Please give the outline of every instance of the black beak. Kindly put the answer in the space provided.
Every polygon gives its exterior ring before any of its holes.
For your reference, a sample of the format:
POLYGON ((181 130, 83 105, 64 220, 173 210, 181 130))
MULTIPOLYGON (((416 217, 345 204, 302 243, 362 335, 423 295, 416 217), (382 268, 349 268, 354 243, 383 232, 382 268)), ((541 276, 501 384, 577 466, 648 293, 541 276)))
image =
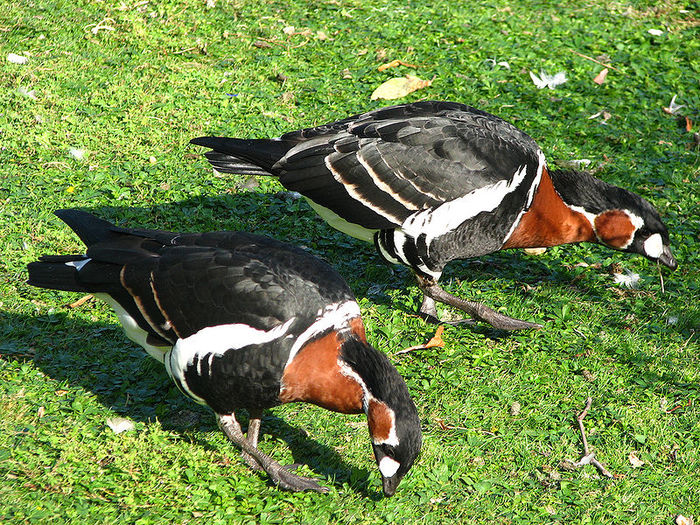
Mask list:
POLYGON ((664 247, 663 251, 661 255, 658 259, 658 261, 668 267, 672 270, 676 269, 678 265, 676 260, 671 253, 669 247, 664 247))
POLYGON ((389 478, 385 477, 382 478, 383 488, 383 492, 386 497, 390 497, 393 496, 398 486, 401 479, 399 476, 395 475, 389 478))

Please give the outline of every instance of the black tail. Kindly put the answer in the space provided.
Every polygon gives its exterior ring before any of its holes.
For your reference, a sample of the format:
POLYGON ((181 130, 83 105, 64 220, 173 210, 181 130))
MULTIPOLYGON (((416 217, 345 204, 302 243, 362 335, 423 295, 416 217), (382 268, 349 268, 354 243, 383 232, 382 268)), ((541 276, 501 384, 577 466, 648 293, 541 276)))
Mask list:
POLYGON ((78 274, 76 266, 80 266, 81 262, 88 260, 87 257, 80 255, 68 255, 64 256, 42 256, 39 261, 28 264, 29 277, 28 284, 38 287, 52 289, 68 291, 79 291, 86 292, 88 291, 77 279, 78 274))
POLYGON ((109 239, 115 235, 116 226, 111 223, 86 212, 74 209, 62 209, 53 213, 66 223, 88 247, 98 242, 109 239))
POLYGON ((199 137, 189 141, 193 144, 211 148, 205 155, 214 168, 220 172, 250 175, 273 175, 272 168, 287 152, 292 145, 282 140, 266 139, 243 139, 219 137, 199 137))
MULTIPOLYGON (((39 260, 28 265, 29 276, 28 283, 34 286, 45 288, 69 291, 92 292, 103 291, 104 283, 119 283, 119 266, 91 263, 90 256, 79 254, 72 255, 56 255, 42 256, 39 260), (88 267, 78 275, 79 271, 87 264, 88 267)), ((89 248, 96 244, 123 236, 122 230, 107 221, 98 218, 86 212, 73 209, 56 210, 55 214, 71 228, 89 248)))

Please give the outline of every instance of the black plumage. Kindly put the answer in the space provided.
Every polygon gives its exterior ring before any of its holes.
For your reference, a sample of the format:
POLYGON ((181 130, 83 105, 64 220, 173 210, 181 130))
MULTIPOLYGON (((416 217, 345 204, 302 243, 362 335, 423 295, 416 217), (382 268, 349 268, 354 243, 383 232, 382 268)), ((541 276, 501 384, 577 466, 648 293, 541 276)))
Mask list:
POLYGON ((435 320, 434 300, 445 302, 503 329, 533 328, 539 325, 511 319, 480 304, 457 299, 436 284, 446 264, 453 260, 476 257, 506 248, 536 247, 586 241, 598 242, 613 248, 638 253, 675 269, 676 263, 670 251, 668 233, 655 209, 641 197, 621 188, 615 188, 584 173, 548 172, 543 153, 531 137, 499 117, 459 103, 427 101, 384 108, 320 126, 287 133, 276 139, 196 138, 190 142, 212 148, 205 154, 215 169, 225 172, 276 176, 287 189, 303 194, 315 210, 335 228, 366 241, 373 241, 384 260, 409 266, 415 272, 425 297, 420 312, 435 320))
POLYGON ((420 422, 403 379, 385 357, 367 343, 359 309, 347 284, 329 265, 301 249, 266 237, 239 232, 181 233, 120 228, 79 210, 62 210, 56 213, 87 243, 86 255, 46 256, 28 266, 30 284, 40 287, 93 293, 113 306, 128 336, 165 364, 167 371, 183 393, 213 409, 228 437, 243 449, 245 460, 256 469, 262 467, 278 485, 289 490, 326 490, 314 481, 292 474, 257 449, 257 436, 262 410, 285 402, 306 401, 343 413, 367 412, 376 459, 382 472, 385 493, 390 496, 415 459, 421 446, 420 422), (233 412, 242 407, 251 413, 249 436, 244 439, 233 412), (380 463, 386 454, 395 459, 396 470, 380 463), (384 412, 394 415, 389 429, 384 412), (385 441, 388 432, 397 439, 385 441))

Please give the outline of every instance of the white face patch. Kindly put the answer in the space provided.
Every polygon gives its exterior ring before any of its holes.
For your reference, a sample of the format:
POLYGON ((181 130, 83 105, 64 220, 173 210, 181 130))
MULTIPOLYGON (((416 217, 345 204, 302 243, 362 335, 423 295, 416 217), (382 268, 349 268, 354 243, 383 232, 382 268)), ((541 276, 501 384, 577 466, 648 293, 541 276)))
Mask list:
POLYGON ((643 245, 646 255, 652 258, 657 259, 662 255, 663 251, 663 242, 660 234, 656 233, 647 238, 643 245))
POLYGON ((384 456, 379 463, 379 469, 383 477, 390 478, 394 476, 400 467, 400 463, 393 459, 388 456, 384 456))

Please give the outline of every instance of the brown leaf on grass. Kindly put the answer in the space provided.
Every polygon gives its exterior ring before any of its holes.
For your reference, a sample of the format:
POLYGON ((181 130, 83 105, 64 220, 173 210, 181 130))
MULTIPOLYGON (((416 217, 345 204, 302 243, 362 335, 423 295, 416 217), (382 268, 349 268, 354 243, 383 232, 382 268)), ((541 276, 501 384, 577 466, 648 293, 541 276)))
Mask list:
POLYGON ((390 68, 397 67, 400 65, 406 67, 414 68, 414 70, 417 66, 406 62, 402 60, 397 59, 379 66, 378 69, 380 72, 390 68))
POLYGON ((91 293, 82 297, 76 301, 67 305, 68 308, 76 308, 82 305, 94 297, 91 293))
POLYGON ((692 121, 687 117, 685 117, 685 127, 686 131, 691 132, 692 130, 692 121))
POLYGON ((596 84, 601 85, 603 84, 609 71, 608 68, 604 68, 593 80, 596 84))
POLYGON ((409 347, 400 351, 396 352, 397 355, 409 352, 416 350, 420 350, 435 347, 444 347, 445 343, 442 338, 442 334, 444 331, 444 325, 440 325, 437 329, 434 336, 426 343, 422 345, 418 345, 409 347))
POLYGON ((423 80, 413 75, 407 75, 403 77, 392 78, 385 82, 375 89, 371 96, 371 100, 383 99, 390 100, 401 98, 415 91, 430 86, 433 80, 423 80))

